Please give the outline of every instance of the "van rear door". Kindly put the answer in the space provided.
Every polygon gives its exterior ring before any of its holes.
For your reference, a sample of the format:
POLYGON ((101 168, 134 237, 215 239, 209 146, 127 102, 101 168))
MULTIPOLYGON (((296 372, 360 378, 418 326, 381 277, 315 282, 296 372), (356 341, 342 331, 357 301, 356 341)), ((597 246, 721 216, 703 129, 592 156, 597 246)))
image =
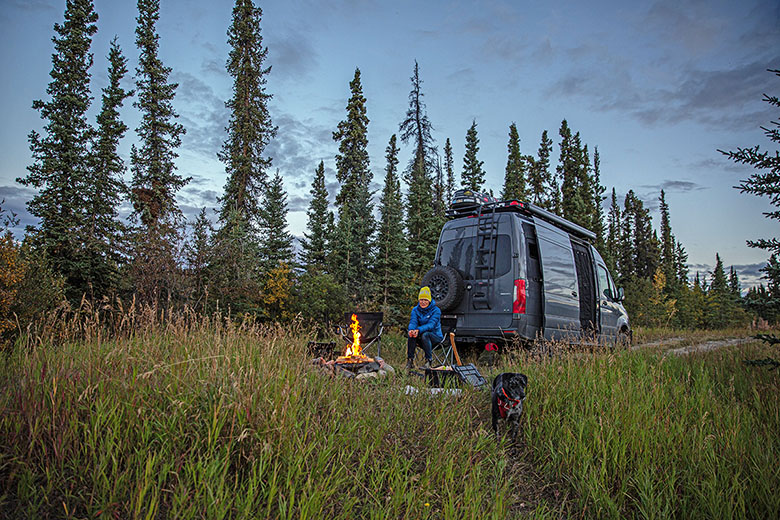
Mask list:
POLYGON ((580 305, 578 293, 578 283, 574 258, 570 238, 568 234, 542 221, 537 219, 536 228, 543 282, 544 320, 544 337, 548 340, 574 339, 580 337, 580 305))

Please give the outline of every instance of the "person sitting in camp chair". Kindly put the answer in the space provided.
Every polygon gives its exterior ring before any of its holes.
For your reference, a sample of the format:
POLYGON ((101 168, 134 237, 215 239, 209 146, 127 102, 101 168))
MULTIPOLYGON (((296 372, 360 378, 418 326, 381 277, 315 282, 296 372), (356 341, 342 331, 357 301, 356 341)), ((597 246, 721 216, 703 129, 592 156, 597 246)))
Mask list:
POLYGON ((432 360, 432 345, 441 342, 443 338, 441 327, 441 311, 431 297, 430 287, 425 286, 420 289, 418 297, 418 303, 412 310, 408 330, 407 355, 407 369, 414 369, 413 361, 418 344, 423 349, 425 356, 425 363, 424 368, 429 368, 432 360))

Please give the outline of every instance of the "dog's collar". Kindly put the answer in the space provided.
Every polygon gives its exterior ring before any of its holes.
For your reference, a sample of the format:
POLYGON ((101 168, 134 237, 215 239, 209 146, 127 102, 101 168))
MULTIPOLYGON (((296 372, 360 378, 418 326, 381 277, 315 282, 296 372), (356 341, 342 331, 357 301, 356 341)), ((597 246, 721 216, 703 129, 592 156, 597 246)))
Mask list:
POLYGON ((506 399, 502 399, 499 395, 497 399, 499 407, 499 411, 502 418, 506 418, 507 414, 510 409, 514 408, 519 405, 523 401, 520 399, 516 399, 509 397, 504 388, 502 386, 502 393, 506 399))

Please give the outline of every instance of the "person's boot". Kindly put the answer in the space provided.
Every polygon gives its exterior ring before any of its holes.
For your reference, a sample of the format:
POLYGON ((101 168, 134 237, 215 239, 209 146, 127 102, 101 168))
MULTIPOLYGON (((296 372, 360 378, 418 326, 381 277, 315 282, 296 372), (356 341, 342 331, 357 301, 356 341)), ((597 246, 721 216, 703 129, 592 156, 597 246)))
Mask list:
POLYGON ((410 358, 411 359, 407 359, 406 368, 408 370, 413 370, 414 368, 413 360, 410 358))
POLYGON ((420 368, 423 368, 425 370, 426 370, 431 368, 431 360, 426 360, 425 364, 420 368))

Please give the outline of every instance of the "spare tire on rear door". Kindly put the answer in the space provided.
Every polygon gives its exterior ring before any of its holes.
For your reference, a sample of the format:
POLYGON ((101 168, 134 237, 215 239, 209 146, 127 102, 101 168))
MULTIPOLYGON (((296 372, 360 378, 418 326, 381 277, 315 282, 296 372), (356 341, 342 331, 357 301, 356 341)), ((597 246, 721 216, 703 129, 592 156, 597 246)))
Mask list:
POLYGON ((454 268, 447 266, 435 266, 424 275, 421 284, 423 286, 428 286, 431 290, 432 296, 435 301, 437 306, 443 311, 447 311, 456 307, 463 297, 465 289, 461 274, 454 268))

